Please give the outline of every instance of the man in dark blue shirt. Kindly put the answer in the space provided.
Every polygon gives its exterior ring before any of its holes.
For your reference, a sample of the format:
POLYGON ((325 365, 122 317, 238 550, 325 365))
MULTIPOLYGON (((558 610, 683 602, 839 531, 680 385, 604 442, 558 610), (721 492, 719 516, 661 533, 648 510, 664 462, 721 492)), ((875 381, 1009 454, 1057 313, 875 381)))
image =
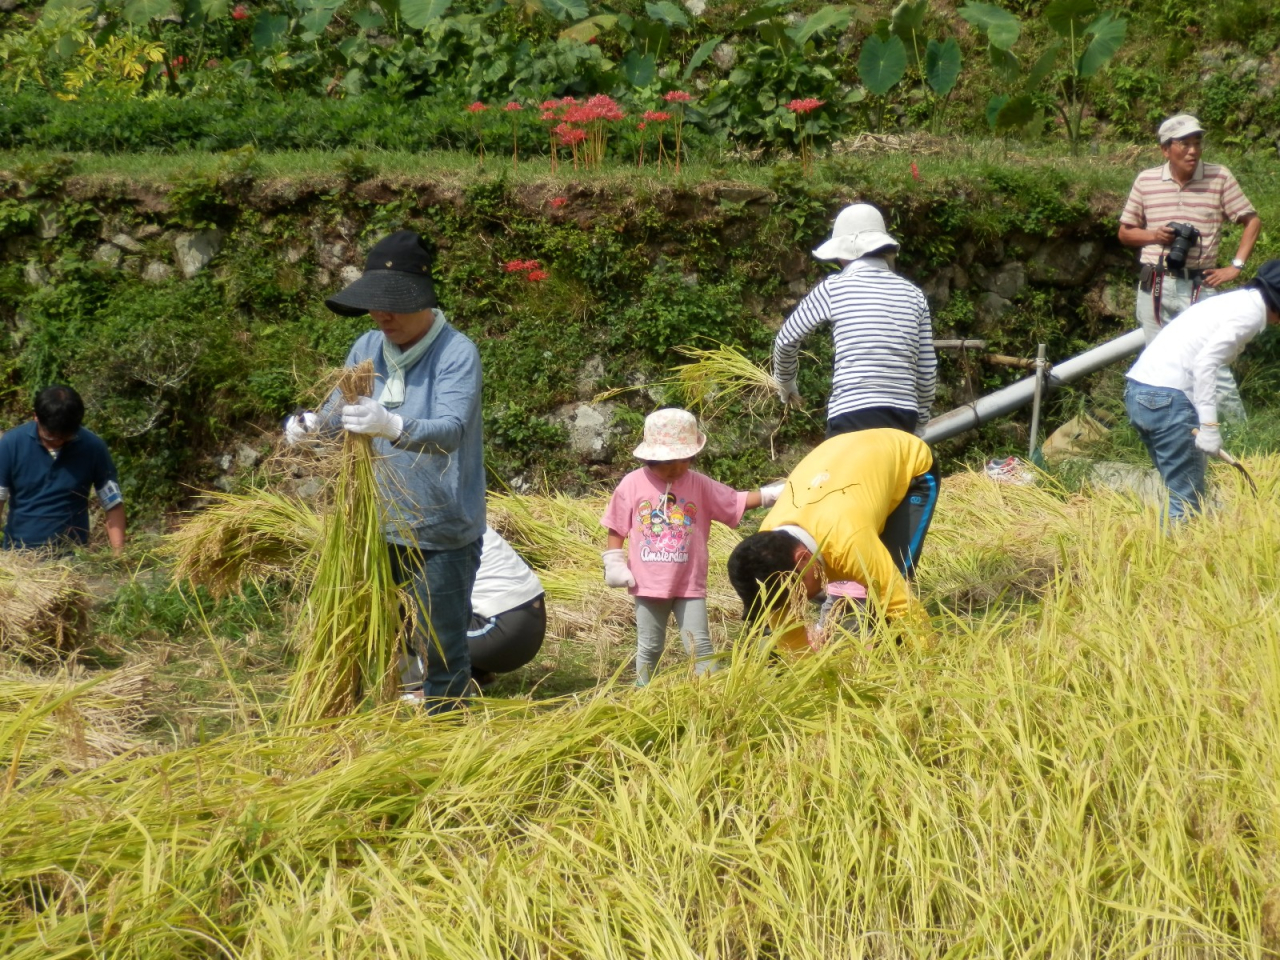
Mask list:
POLYGON ((88 496, 93 488, 104 509, 108 537, 113 553, 121 553, 125 542, 125 514, 116 470, 104 441, 82 426, 85 405, 79 395, 70 387, 54 385, 42 390, 36 398, 34 419, 0 436, 0 515, 9 506, 2 543, 5 548, 48 549, 62 550, 87 542, 89 533, 88 496))

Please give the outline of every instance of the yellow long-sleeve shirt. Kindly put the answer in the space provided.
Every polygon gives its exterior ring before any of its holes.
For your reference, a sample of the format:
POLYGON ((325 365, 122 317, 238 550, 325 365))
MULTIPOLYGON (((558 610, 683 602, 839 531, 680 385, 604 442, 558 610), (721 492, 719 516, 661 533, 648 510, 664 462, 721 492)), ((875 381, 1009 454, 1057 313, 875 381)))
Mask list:
POLYGON ((763 531, 786 525, 800 526, 817 541, 829 580, 853 580, 865 585, 870 595, 880 597, 887 620, 905 615, 911 602, 909 590, 891 555, 879 539, 889 515, 905 497, 912 479, 929 471, 934 459, 928 446, 917 437, 897 429, 875 429, 843 434, 826 440, 801 461, 788 477, 786 488, 760 526, 763 531))

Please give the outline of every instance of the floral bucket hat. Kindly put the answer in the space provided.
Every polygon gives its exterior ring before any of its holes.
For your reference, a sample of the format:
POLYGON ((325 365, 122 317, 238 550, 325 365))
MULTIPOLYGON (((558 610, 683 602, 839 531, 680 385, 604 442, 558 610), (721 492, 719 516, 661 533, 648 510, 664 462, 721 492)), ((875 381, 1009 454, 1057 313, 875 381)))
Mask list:
POLYGON ((692 458, 704 447, 707 438, 698 428, 696 419, 692 413, 679 408, 663 408, 646 416, 643 442, 634 449, 634 457, 646 461, 668 461, 692 458))

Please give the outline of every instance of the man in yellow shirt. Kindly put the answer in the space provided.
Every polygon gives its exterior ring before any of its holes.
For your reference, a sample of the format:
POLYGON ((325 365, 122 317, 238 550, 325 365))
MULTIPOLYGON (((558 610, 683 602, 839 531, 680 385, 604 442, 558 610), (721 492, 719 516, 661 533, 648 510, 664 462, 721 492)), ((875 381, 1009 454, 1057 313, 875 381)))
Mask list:
POLYGON ((904 431, 885 428, 838 435, 819 445, 790 473, 783 492, 761 525, 761 532, 744 539, 729 556, 729 578, 744 605, 744 617, 750 622, 773 615, 791 597, 785 581, 798 577, 808 600, 818 596, 826 579, 855 581, 867 587, 869 605, 890 621, 906 615, 912 606, 907 580, 913 575, 938 497, 939 478, 933 453, 922 440, 904 431))

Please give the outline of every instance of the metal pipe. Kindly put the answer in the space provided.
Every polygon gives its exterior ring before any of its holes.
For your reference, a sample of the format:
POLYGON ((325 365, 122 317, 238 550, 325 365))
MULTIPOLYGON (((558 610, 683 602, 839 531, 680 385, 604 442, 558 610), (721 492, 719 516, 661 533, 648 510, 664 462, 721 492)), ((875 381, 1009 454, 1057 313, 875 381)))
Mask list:
MULTIPOLYGON (((931 420, 924 436, 926 442, 935 443, 958 435, 996 417, 1010 413, 1025 405, 1034 398, 1035 379, 1034 375, 931 420)), ((1134 330, 1053 366, 1045 381, 1045 388, 1050 391, 1063 384, 1070 383, 1139 352, 1144 346, 1144 336, 1142 330, 1134 330)))
POLYGON ((1037 355, 1034 363, 1035 371, 1030 438, 1029 457, 1034 459, 1040 423, 1041 407, 1045 369, 1045 344, 1041 342, 1038 346, 1037 355))

